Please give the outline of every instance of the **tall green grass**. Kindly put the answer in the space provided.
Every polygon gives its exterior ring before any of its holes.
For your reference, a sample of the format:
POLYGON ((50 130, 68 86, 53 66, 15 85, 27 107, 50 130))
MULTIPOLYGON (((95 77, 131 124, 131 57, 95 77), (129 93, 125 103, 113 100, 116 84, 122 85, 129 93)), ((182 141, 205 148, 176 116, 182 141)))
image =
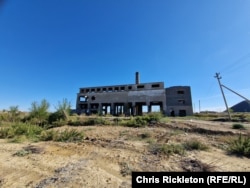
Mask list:
POLYGON ((237 139, 232 140, 229 144, 228 151, 230 153, 239 155, 243 156, 250 157, 250 137, 240 135, 237 139))
POLYGON ((39 136, 44 129, 41 127, 40 126, 23 123, 15 123, 9 126, 3 127, 0 128, 0 138, 5 138, 12 139, 18 141, 20 137, 21 138, 23 139, 25 138, 30 140, 37 141, 39 140, 39 136))
POLYGON ((0 139, 10 139, 11 142, 21 142, 26 140, 35 141, 49 141, 68 142, 72 142, 81 141, 84 137, 84 136, 83 132, 78 131, 74 129, 66 129, 62 131, 55 130, 51 129, 47 130, 45 128, 35 125, 23 123, 16 123, 9 126, 1 127, 0 130, 0 139))
POLYGON ((80 132, 74 129, 66 129, 62 131, 55 130, 51 130, 43 131, 40 136, 40 140, 43 141, 49 141, 66 142, 75 142, 82 141, 84 137, 84 133, 82 132, 80 132))

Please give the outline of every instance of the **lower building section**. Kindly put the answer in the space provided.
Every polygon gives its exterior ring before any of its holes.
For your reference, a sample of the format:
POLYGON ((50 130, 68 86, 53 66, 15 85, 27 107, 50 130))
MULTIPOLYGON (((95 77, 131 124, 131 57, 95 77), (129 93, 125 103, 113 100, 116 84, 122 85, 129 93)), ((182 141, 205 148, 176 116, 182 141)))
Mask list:
POLYGON ((163 106, 163 102, 153 102, 148 105, 144 102, 139 102, 131 103, 133 102, 129 102, 127 103, 96 103, 78 104, 78 106, 76 112, 79 114, 88 114, 86 115, 95 114, 106 115, 108 114, 116 116, 122 115, 129 116, 134 115, 132 116, 139 115, 143 115, 143 113, 149 113, 156 109, 160 112, 164 112, 163 106))
POLYGON ((191 94, 191 90, 189 86, 177 86, 166 88, 164 88, 164 82, 157 82, 153 83, 142 83, 126 85, 107 86, 84 88, 80 88, 80 92, 77 94, 76 109, 77 114, 101 114, 105 115, 108 114, 117 116, 118 115, 123 115, 127 116, 134 115, 143 115, 143 113, 148 113, 157 111, 169 116, 188 116, 193 114, 191 94))
POLYGON ((170 116, 174 117, 177 116, 183 117, 184 116, 189 116, 193 115, 193 111, 191 107, 187 106, 168 106, 167 115, 170 116))

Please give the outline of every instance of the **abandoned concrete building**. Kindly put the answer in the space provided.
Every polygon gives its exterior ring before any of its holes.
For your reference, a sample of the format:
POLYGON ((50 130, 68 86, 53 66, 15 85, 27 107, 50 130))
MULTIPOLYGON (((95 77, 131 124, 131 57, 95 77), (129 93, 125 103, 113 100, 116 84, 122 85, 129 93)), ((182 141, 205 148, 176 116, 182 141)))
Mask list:
POLYGON ((176 86, 165 88, 163 82, 140 83, 140 79, 139 72, 135 72, 135 84, 117 85, 106 86, 92 87, 80 88, 79 93, 77 93, 76 110, 77 114, 99 114, 124 115, 128 116, 131 115, 135 116, 137 115, 141 115, 144 113, 149 113, 153 111, 153 109, 157 109, 165 115, 170 116, 186 116, 193 115, 192 100, 191 94, 191 90, 190 86, 176 86))

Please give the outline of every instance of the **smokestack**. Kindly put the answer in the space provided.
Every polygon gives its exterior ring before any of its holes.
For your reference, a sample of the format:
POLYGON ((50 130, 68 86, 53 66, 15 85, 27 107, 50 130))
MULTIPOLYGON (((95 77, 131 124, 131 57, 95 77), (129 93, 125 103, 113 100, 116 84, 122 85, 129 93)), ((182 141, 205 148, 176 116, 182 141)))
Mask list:
POLYGON ((136 84, 139 84, 140 83, 139 72, 136 72, 136 84))

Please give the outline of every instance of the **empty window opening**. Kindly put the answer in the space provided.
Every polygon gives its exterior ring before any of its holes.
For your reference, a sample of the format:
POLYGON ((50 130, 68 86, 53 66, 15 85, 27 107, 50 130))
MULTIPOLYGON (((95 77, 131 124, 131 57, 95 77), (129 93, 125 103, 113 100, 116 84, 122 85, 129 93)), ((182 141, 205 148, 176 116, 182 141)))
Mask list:
POLYGON ((186 116, 186 110, 179 110, 179 116, 186 116))
POLYGON ((137 88, 140 89, 144 88, 144 85, 138 85, 137 88))
POLYGON ((161 106, 159 105, 152 105, 151 108, 151 112, 160 112, 161 108, 161 106))
POLYGON ((95 91, 94 87, 92 90, 91 88, 91 92, 95 92, 95 91))
POLYGON ((102 104, 102 114, 111 114, 111 106, 108 104, 102 104))
POLYGON ((82 88, 80 92, 83 93, 86 91, 83 89, 82 88))
POLYGON ((85 109, 86 110, 87 108, 87 104, 81 104, 80 107, 81 110, 85 109))
POLYGON ((143 113, 147 112, 147 110, 148 112, 147 107, 145 102, 136 102, 135 104, 135 108, 134 111, 135 109, 134 114, 137 115, 143 115, 143 113))
POLYGON ((99 88, 97 88, 97 92, 100 92, 102 90, 99 88))
POLYGON ((111 114, 111 107, 109 105, 107 108, 107 113, 110 114, 111 114))
POLYGON ((179 99, 178 102, 180 104, 185 104, 185 100, 183 99, 179 99))
POLYGON ((105 92, 106 92, 106 88, 102 88, 102 91, 105 92))
POLYGON ((79 102, 87 102, 88 100, 88 96, 80 96, 79 100, 81 101, 79 102))
POLYGON ((124 103, 116 103, 114 106, 114 115, 119 115, 124 114, 125 110, 125 106, 124 103))
POLYGON ((124 91, 125 89, 125 87, 120 87, 121 91, 124 91))
POLYGON ((115 92, 119 91, 119 87, 115 87, 114 90, 115 92))
POLYGON ((113 88, 111 86, 109 89, 108 87, 108 92, 112 92, 113 90, 113 88))
POLYGON ((175 117, 175 111, 172 109, 171 108, 170 115, 170 116, 175 117))
POLYGON ((161 86, 158 84, 152 84, 152 88, 159 88, 161 86))
POLYGON ((184 91, 183 90, 179 90, 178 89, 177 94, 184 94, 184 91))
POLYGON ((142 105, 142 112, 144 113, 148 113, 148 106, 146 105, 142 105))
POLYGON ((89 91, 89 89, 86 89, 87 94, 89 91))
POLYGON ((128 86, 128 89, 131 90, 132 88, 132 86, 128 86))

